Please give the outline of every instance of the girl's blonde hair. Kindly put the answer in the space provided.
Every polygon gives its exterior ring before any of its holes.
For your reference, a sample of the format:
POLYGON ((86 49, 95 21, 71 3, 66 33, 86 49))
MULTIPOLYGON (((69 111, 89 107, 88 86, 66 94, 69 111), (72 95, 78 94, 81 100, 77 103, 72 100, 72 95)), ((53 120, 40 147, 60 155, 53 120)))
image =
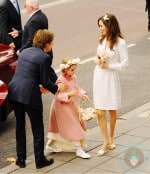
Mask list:
POLYGON ((65 74, 66 70, 72 66, 73 65, 78 65, 80 63, 80 59, 78 58, 74 58, 76 59, 68 58, 69 57, 63 59, 61 65, 60 63, 60 68, 62 73, 65 74))

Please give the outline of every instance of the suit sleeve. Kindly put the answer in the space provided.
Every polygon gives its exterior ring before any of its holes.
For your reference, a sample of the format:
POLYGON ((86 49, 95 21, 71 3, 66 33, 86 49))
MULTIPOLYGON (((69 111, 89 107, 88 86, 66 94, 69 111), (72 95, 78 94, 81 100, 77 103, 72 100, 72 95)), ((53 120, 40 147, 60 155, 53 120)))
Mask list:
POLYGON ((146 0, 145 11, 147 11, 148 7, 148 0, 146 0))
POLYGON ((50 91, 54 94, 57 92, 58 88, 58 87, 55 83, 57 79, 57 76, 53 69, 50 65, 50 61, 48 57, 47 59, 44 60, 41 65, 40 70, 40 77, 41 83, 43 86, 45 88, 50 91))
POLYGON ((5 7, 4 8, 2 4, 0 4, 0 42, 8 45, 9 44, 13 42, 13 38, 12 40, 11 36, 8 35, 8 20, 7 22, 8 14, 7 9, 5 7))
POLYGON ((28 29, 28 35, 26 43, 23 43, 23 45, 20 49, 20 51, 24 50, 26 48, 32 47, 34 35, 36 31, 38 31, 40 27, 38 23, 39 22, 33 21, 30 23, 30 27, 28 27, 27 31, 28 29))

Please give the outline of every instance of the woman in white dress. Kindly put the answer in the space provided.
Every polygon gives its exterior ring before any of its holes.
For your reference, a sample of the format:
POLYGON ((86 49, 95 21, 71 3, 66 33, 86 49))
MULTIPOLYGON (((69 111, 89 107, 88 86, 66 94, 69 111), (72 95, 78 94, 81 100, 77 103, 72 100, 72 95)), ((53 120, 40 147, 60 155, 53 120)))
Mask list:
POLYGON ((117 111, 121 106, 121 93, 119 77, 118 72, 123 69, 128 65, 128 52, 126 43, 121 33, 120 29, 119 24, 115 16, 111 14, 106 14, 98 19, 98 25, 101 33, 97 50, 97 56, 93 60, 96 65, 94 72, 93 83, 93 98, 95 107, 98 112, 98 120, 101 130, 104 142, 101 148, 98 153, 98 155, 104 155, 108 149, 114 149, 116 146, 114 142, 114 132, 117 116, 117 111), (110 132, 108 131, 107 126, 106 111, 108 111, 110 116, 110 132))

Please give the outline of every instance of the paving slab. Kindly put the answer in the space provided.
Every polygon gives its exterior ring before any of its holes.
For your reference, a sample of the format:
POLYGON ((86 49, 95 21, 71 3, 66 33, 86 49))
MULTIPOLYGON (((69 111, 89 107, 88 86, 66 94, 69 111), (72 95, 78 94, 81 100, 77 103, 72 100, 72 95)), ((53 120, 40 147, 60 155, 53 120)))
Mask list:
POLYGON ((111 158, 111 159, 104 163, 103 163, 97 167, 96 168, 105 170, 106 171, 119 173, 120 174, 126 172, 128 169, 127 168, 123 166, 124 160, 116 158, 111 158))
POLYGON ((138 137, 132 136, 125 134, 115 139, 116 144, 126 146, 130 147, 128 146, 134 146, 140 143, 141 142, 142 142, 147 139, 143 137, 138 137))
POLYGON ((128 132, 127 135, 135 136, 140 137, 146 138, 150 138, 150 127, 146 127, 142 125, 142 126, 139 127, 134 129, 134 130, 128 132))
POLYGON ((84 166, 91 166, 92 168, 96 167, 101 164, 109 160, 110 159, 112 158, 107 156, 99 157, 98 158, 97 154, 90 152, 89 153, 91 156, 91 158, 86 160, 86 159, 77 158, 69 162, 71 162, 72 163, 81 165, 82 164, 84 166))
POLYGON ((90 159, 82 159, 76 156, 75 152, 71 152, 51 153, 47 154, 47 158, 54 158, 55 161, 53 165, 48 166, 38 170, 35 168, 34 155, 30 156, 27 160, 27 164, 26 168, 20 168, 14 164, 14 163, 0 170, 0 174, 27 174, 25 173, 32 174, 36 173, 43 174, 97 174, 95 173, 103 174, 107 173, 108 174, 114 173, 121 174, 145 174, 150 173, 150 138, 149 134, 150 130, 150 119, 149 114, 150 102, 142 106, 136 110, 134 110, 124 116, 122 120, 118 119, 117 122, 117 130, 115 136, 116 149, 110 150, 104 155, 98 157, 97 154, 102 144, 102 139, 100 130, 98 125, 92 129, 87 131, 87 135, 86 142, 88 145, 87 150, 91 157, 90 159))
POLYGON ((87 171, 91 169, 91 167, 89 166, 85 166, 81 164, 80 165, 71 163, 72 162, 69 162, 61 166, 60 167, 53 170, 47 173, 52 174, 82 174, 87 171))

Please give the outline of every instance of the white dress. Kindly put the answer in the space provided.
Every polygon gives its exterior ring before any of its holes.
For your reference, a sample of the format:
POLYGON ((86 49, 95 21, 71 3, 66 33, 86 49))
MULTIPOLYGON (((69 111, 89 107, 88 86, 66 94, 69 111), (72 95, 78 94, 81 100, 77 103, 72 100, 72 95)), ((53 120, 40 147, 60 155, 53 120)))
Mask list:
POLYGON ((106 39, 104 39, 103 43, 98 45, 97 52, 100 50, 105 50, 107 56, 106 57, 106 61, 108 62, 109 68, 107 69, 101 69, 97 64, 94 71, 93 84, 93 98, 94 104, 96 109, 109 110, 118 110, 121 106, 121 93, 119 76, 118 71, 119 71, 125 68, 128 64, 128 53, 127 46, 124 40, 120 38, 119 38, 118 42, 113 48, 113 50, 110 50, 110 48, 106 47, 106 39))

